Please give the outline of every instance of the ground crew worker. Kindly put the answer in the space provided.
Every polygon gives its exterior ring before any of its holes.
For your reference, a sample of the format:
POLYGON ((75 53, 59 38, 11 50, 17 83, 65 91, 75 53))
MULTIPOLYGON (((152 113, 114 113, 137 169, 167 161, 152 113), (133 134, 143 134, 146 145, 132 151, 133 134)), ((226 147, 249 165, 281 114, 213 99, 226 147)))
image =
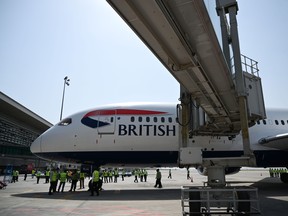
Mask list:
POLYGON ((106 169, 103 171, 104 183, 108 183, 108 171, 106 169))
POLYGON ((100 177, 99 168, 96 168, 92 174, 92 187, 90 191, 91 191, 91 195, 89 196, 94 196, 94 192, 95 190, 98 197, 99 195, 99 183, 100 177))
POLYGON ((15 183, 17 174, 15 169, 14 171, 13 169, 12 174, 12 183, 15 183))
POLYGON ((77 184, 79 177, 77 170, 74 170, 72 176, 71 188, 70 188, 69 192, 75 191, 73 192, 75 192, 77 184))
POLYGON ((66 171, 67 183, 68 181, 71 182, 70 179, 71 181, 71 175, 70 177, 71 173, 69 170, 66 171))
POLYGON ((191 179, 190 176, 190 171, 188 167, 187 169, 187 180, 191 179))
POLYGON ((158 169, 155 171, 157 172, 156 175, 156 181, 154 187, 156 188, 158 185, 158 188, 162 188, 161 180, 162 176, 160 170, 158 169))
POLYGON ((80 172, 80 189, 84 189, 84 185, 85 173, 84 172, 80 172))
POLYGON ((26 181, 27 177, 27 168, 24 172, 24 181, 26 181))
POLYGON ((37 184, 39 184, 40 176, 41 176, 41 172, 39 170, 36 172, 37 184))
POLYGON ((62 187, 61 193, 62 192, 64 192, 64 189, 67 177, 67 173, 63 170, 64 171, 60 172, 59 178, 60 182, 58 189, 58 193, 60 191, 61 185, 62 187))
POLYGON ((171 169, 169 169, 169 173, 168 178, 172 179, 172 176, 171 169))
POLYGON ((47 169, 45 172, 45 183, 49 183, 50 171, 47 169))
POLYGON ((27 168, 24 173, 24 181, 26 181, 27 175, 27 168))
POLYGON ((144 181, 147 182, 147 179, 148 173, 146 169, 144 169, 144 181))
POLYGON ((35 170, 33 169, 32 168, 31 175, 33 179, 35 175, 35 170))
POLYGON ((114 183, 117 183, 117 179, 119 175, 118 170, 116 167, 114 170, 114 183))
POLYGON ((139 171, 140 181, 143 182, 144 174, 144 170, 143 169, 139 171))
POLYGON ((19 171, 17 169, 16 171, 16 181, 18 181, 19 175, 19 171))
POLYGON ((55 193, 56 191, 57 183, 58 175, 58 171, 57 173, 56 169, 52 169, 54 170, 50 171, 50 182, 49 193, 47 194, 52 195, 54 191, 55 193))
POLYGON ((109 170, 108 173, 109 179, 109 183, 113 181, 113 175, 112 170, 109 170))
POLYGON ((125 169, 123 169, 121 174, 122 180, 123 181, 124 181, 125 173, 126 172, 125 169))
POLYGON ((134 170, 134 177, 135 175, 134 183, 138 183, 138 170, 136 170, 138 169, 134 170))

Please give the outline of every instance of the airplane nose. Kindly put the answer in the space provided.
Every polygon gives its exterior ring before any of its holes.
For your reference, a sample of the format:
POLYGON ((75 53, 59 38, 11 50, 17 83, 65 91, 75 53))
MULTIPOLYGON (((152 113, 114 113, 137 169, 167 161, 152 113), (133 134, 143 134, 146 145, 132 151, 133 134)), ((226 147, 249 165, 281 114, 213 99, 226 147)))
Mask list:
POLYGON ((31 144, 30 149, 30 151, 34 154, 40 153, 42 150, 41 151, 41 146, 42 136, 40 136, 31 144))

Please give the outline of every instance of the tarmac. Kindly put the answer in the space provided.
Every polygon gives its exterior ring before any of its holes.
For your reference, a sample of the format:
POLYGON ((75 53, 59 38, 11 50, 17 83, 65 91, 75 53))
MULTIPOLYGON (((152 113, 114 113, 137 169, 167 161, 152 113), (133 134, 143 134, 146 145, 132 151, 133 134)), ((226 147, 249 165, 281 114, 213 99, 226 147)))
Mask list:
MULTIPOLYGON (((172 179, 168 178, 169 169, 160 169, 162 173, 162 182, 163 188, 154 188, 156 172, 155 169, 148 169, 148 175, 147 182, 142 182, 134 183, 134 176, 126 177, 123 182, 119 177, 117 183, 109 183, 103 184, 103 191, 100 192, 100 196, 91 196, 87 186, 89 179, 85 179, 85 189, 79 189, 79 181, 75 192, 68 192, 70 188, 70 183, 66 183, 64 193, 55 193, 52 195, 48 195, 49 184, 44 184, 45 179, 41 179, 38 185, 35 177, 28 176, 26 182, 21 174, 17 183, 9 183, 6 189, 0 189, 0 215, 3 216, 55 216, 69 216, 79 216, 83 215, 88 216, 92 215, 115 216, 149 216, 173 216, 182 215, 181 198, 181 186, 201 186, 208 179, 204 176, 199 175, 195 169, 190 169, 190 174, 193 178, 193 182, 186 178, 186 169, 172 169, 172 179)), ((258 188, 259 199, 261 215, 266 216, 270 216, 274 215, 281 216, 288 216, 288 184, 284 184, 277 178, 271 178, 267 169, 254 169, 244 168, 237 174, 225 176, 227 181, 237 183, 237 185, 250 186, 258 188)), ((0 176, 1 181, 4 176, 0 176)))

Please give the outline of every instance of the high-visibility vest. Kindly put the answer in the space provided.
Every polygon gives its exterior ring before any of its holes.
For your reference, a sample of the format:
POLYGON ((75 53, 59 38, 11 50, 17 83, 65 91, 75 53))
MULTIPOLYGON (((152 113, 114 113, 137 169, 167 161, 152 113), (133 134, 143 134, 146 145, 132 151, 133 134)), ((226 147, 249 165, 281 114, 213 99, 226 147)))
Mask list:
POLYGON ((93 178, 93 182, 98 182, 99 180, 99 171, 95 170, 93 173, 92 178, 93 178))
POLYGON ((60 175, 60 182, 65 182, 66 180, 66 172, 61 172, 60 175))
POLYGON ((51 178, 52 183, 53 182, 57 181, 57 179, 58 173, 56 171, 52 171, 52 175, 50 172, 51 176, 50 174, 51 178))
POLYGON ((85 173, 81 172, 80 174, 80 178, 83 178, 81 179, 85 178, 85 173))

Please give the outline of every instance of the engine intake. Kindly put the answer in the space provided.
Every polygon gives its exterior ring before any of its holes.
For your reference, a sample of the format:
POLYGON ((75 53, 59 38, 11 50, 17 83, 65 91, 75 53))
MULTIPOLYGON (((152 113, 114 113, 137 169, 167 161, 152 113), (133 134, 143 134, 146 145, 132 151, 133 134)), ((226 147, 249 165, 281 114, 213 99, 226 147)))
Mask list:
MULTIPOLYGON (((241 167, 225 167, 225 175, 229 175, 238 173, 240 171, 241 167)), ((196 168, 199 174, 206 176, 208 175, 207 167, 199 166, 196 168)))

